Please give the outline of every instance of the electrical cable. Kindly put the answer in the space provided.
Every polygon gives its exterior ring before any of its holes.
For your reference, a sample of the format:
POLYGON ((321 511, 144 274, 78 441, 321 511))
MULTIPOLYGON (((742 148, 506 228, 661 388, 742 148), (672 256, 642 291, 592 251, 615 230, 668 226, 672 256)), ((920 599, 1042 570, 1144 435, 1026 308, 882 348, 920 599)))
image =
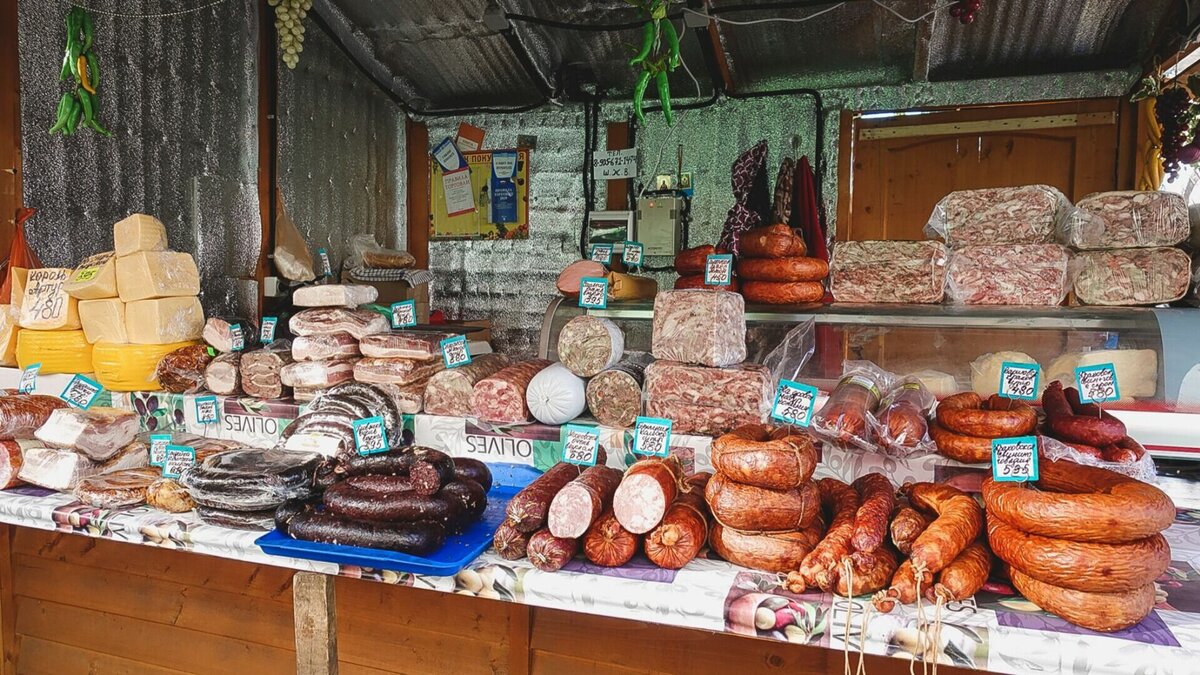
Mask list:
POLYGON ((93 14, 110 16, 121 18, 139 18, 144 19, 165 18, 189 14, 199 12, 227 2, 227 0, 218 0, 196 7, 170 12, 151 14, 143 14, 112 12, 107 10, 97 9, 69 0, 63 0, 69 5, 83 9, 93 14))
MULTIPOLYGON (((773 17, 743 21, 728 19, 712 14, 689 8, 684 8, 683 11, 706 18, 711 21, 740 26, 746 26, 770 23, 802 23, 839 9, 848 3, 842 2, 825 9, 803 17, 773 17)), ((746 7, 739 7, 739 9, 746 9, 746 7)))

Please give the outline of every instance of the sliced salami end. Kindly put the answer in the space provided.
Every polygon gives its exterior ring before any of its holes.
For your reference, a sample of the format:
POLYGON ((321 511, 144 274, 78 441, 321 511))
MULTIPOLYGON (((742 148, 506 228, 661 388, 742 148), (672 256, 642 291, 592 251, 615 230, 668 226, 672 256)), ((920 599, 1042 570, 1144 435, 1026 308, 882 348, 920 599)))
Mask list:
POLYGON ((660 522, 674 496, 674 490, 669 495, 662 482, 656 476, 646 473, 640 473, 627 476, 618 489, 614 499, 614 512, 619 523, 628 531, 637 534, 645 533, 657 526, 660 522))

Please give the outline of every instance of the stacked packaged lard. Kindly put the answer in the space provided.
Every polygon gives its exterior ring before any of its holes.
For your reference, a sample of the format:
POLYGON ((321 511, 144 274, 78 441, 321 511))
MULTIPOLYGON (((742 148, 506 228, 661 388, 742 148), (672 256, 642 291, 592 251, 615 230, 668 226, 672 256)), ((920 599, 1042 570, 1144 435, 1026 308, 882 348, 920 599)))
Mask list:
MULTIPOLYGON (((58 491, 72 491, 84 479, 100 474, 143 469, 138 473, 148 487, 157 471, 145 470, 149 459, 149 445, 136 439, 140 426, 139 418, 135 412, 102 407, 85 409, 54 407, 34 434, 40 444, 24 448, 22 461, 18 476, 21 481, 58 491)), ((51 407, 44 400, 52 397, 18 396, 0 398, 0 404, 23 410, 25 415, 32 414, 35 407, 51 407)))
POLYGON ((277 396, 292 390, 297 400, 311 400, 320 391, 355 378, 355 369, 360 357, 360 339, 389 330, 388 320, 382 314, 357 307, 376 301, 379 292, 373 286, 361 285, 325 284, 298 288, 293 297, 294 305, 308 308, 293 315, 289 322, 290 330, 296 337, 290 346, 290 355, 270 353, 284 351, 282 345, 269 345, 262 350, 268 354, 250 353, 243 357, 242 380, 246 393, 254 396, 252 378, 269 378, 270 365, 278 365, 278 378, 281 390, 277 396))

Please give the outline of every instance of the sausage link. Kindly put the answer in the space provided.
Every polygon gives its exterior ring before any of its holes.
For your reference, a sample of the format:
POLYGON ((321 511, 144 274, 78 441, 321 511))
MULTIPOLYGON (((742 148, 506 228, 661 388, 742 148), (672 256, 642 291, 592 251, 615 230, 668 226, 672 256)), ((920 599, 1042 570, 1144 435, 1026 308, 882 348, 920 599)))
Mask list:
POLYGON ((991 569, 992 556, 986 545, 981 541, 974 541, 945 568, 939 573, 937 582, 929 591, 928 597, 933 600, 940 599, 944 602, 953 601, 961 601, 971 597, 983 587, 987 580, 991 569))
POLYGON ((813 303, 821 301, 825 294, 825 289, 823 284, 819 282, 786 282, 744 281, 741 292, 747 302, 751 303, 784 305, 813 303))
POLYGON ((600 515, 590 526, 583 538, 583 548, 585 557, 594 564, 605 567, 618 567, 625 564, 636 554, 640 537, 622 527, 611 510, 600 515))
POLYGON ((630 467, 621 480, 612 498, 612 505, 616 518, 624 528, 635 534, 644 534, 659 524, 678 494, 683 477, 683 468, 677 456, 668 456, 664 458, 651 457, 640 460, 630 467))
POLYGON ((459 478, 472 480, 479 484, 483 489, 485 493, 491 490, 492 484, 492 475, 489 469, 485 463, 477 459, 469 458, 456 457, 452 459, 454 466, 455 475, 459 478))
POLYGON ((896 604, 908 605, 914 603, 918 596, 918 592, 925 590, 933 574, 925 573, 919 577, 910 559, 901 563, 892 579, 890 587, 877 593, 873 598, 874 608, 883 613, 889 613, 895 608, 896 604), (918 589, 918 577, 922 581, 918 589))
POLYGON ((368 492, 341 482, 326 488, 323 498, 326 509, 331 513, 351 519, 378 521, 409 521, 432 520, 440 523, 448 528, 458 523, 463 515, 463 508, 457 501, 444 499, 439 496, 424 496, 409 492, 386 495, 368 492))
POLYGON ((942 426, 935 420, 929 427, 930 438, 934 441, 939 454, 957 461, 972 464, 991 462, 992 439, 959 434, 949 431, 942 426))
POLYGON ((707 506, 703 496, 704 490, 711 477, 710 473, 698 473, 688 479, 689 491, 678 495, 674 503, 664 516, 661 523, 645 536, 645 552, 647 558, 660 567, 667 569, 679 569, 695 558, 707 540, 708 530, 707 506))
POLYGON ((743 258, 737 262, 737 275, 745 280, 775 282, 816 282, 825 279, 829 273, 828 262, 817 258, 795 257, 768 259, 755 259, 743 258))
POLYGON ((554 537, 548 529, 540 529, 530 537, 527 548, 527 555, 534 567, 542 571, 553 572, 561 568, 574 557, 578 550, 578 540, 554 537))
POLYGON ((799 236, 786 224, 777 224, 766 226, 758 227, 747 230, 738 237, 738 250, 741 256, 748 258, 772 258, 801 257, 806 255, 807 249, 803 238, 799 236))
POLYGON ((806 435, 787 433, 787 426, 776 429, 760 424, 751 424, 739 428, 716 439, 711 447, 711 462, 718 471, 736 482, 765 488, 781 490, 794 488, 808 481, 816 467, 817 459, 815 447, 806 435))
POLYGON ((1055 381, 1044 391, 1042 397, 1043 409, 1046 413, 1045 428, 1050 435, 1063 441, 1100 447, 1118 442, 1127 435, 1125 425, 1109 413, 1095 414, 1100 409, 1090 404, 1086 406, 1078 402, 1078 393, 1072 388, 1064 390, 1060 382, 1055 381), (1075 405, 1071 404, 1074 396, 1075 405))
POLYGON ((445 528, 439 523, 425 520, 412 522, 383 522, 365 521, 342 517, 335 514, 306 511, 291 518, 288 527, 288 534, 294 538, 331 544, 389 550, 419 556, 427 555, 441 548, 445 540, 445 528))
POLYGON ((1128 591, 1113 593, 1087 592, 1063 588, 1044 583, 1028 576, 1016 569, 1010 567, 1009 574, 1016 589, 1029 600, 1041 608, 1079 626, 1101 632, 1113 632, 1133 626, 1147 616, 1153 608, 1155 600, 1155 587, 1153 583, 1128 591))
POLYGON ((842 596, 857 596, 874 593, 886 587, 897 570, 897 555, 888 547, 880 547, 871 552, 856 556, 851 563, 852 578, 843 568, 837 580, 836 593, 842 596), (852 582, 853 588, 849 587, 852 582))
POLYGON ((830 526, 824 537, 804 559, 799 568, 800 575, 808 586, 818 587, 827 592, 833 591, 840 575, 839 565, 850 553, 855 520, 859 504, 859 497, 854 489, 837 479, 823 478, 817 482, 822 504, 830 519, 830 526))
POLYGON ((927 528, 932 519, 924 514, 909 506, 901 506, 893 517, 890 527, 890 533, 892 542, 899 552, 907 556, 911 553, 912 545, 920 534, 927 528))
POLYGON ((559 462, 544 473, 515 495, 509 502, 506 508, 507 520, 522 532, 533 533, 544 526, 550 505, 555 495, 568 483, 581 473, 581 467, 565 462, 559 462))
POLYGON ((983 511, 973 498, 948 485, 933 483, 917 483, 904 486, 904 491, 914 506, 936 514, 936 518, 914 542, 910 557, 915 568, 924 572, 935 573, 949 565, 981 532, 983 523, 983 511))
POLYGON ((517 560, 526 557, 528 543, 531 535, 518 530, 511 521, 505 520, 497 529, 493 539, 493 545, 499 555, 506 560, 517 560))
POLYGON ((855 551, 863 553, 871 553, 880 547, 886 538, 890 516, 895 507, 895 488, 886 477, 878 473, 869 473, 855 480, 852 486, 859 495, 860 505, 856 513, 851 542, 855 551))
POLYGON ((598 465, 588 467, 575 479, 563 487, 553 499, 548 512, 547 523, 550 530, 556 537, 575 538, 582 536, 601 513, 610 508, 615 493, 624 475, 619 469, 598 465))
POLYGON ((988 438, 1001 438, 1027 435, 1036 430, 1037 416, 1033 408, 1023 402, 995 396, 985 401, 975 392, 963 392, 943 399, 937 406, 936 417, 938 424, 948 431, 961 435, 988 438))
POLYGON ((712 245, 703 245, 679 251, 675 256, 674 263, 675 271, 681 275, 703 275, 706 266, 707 256, 716 254, 716 248, 712 245))

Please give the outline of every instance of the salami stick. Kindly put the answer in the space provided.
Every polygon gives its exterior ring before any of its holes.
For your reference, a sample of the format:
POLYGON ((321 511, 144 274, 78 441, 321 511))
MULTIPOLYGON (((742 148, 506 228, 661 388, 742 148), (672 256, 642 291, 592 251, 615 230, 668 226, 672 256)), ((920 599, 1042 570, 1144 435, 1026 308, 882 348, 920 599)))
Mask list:
POLYGON ((815 586, 830 593, 835 587, 840 572, 837 568, 843 559, 850 554, 855 518, 859 504, 858 494, 851 487, 840 481, 832 478, 824 478, 817 482, 822 504, 827 513, 831 514, 830 526, 825 536, 803 560, 799 572, 807 586, 815 586))
POLYGON ((932 519, 924 514, 909 506, 902 506, 896 512, 890 526, 890 533, 892 542, 899 552, 907 556, 911 554, 912 545, 920 534, 927 528, 932 519))
POLYGON ((973 498, 948 485, 932 483, 907 484, 903 490, 915 506, 937 514, 937 517, 913 544, 911 559, 916 571, 932 573, 937 572, 949 565, 981 532, 983 523, 983 511, 973 498))
POLYGON ((869 473, 855 480, 852 486, 859 495, 860 505, 855 515, 854 528, 851 542, 855 551, 862 553, 874 553, 883 543, 887 533, 889 517, 895 506, 895 488, 886 477, 878 473, 869 473))
POLYGON ((627 471, 613 498, 613 510, 618 521, 626 529, 635 534, 643 534, 657 526, 678 494, 683 478, 683 469, 677 457, 669 456, 665 458, 652 457, 638 461, 627 471))
POLYGON ((511 522, 506 520, 498 527, 493 540, 493 546, 502 558, 509 560, 517 560, 526 557, 530 535, 519 530, 511 522))
POLYGON ((579 476, 563 487, 551 501, 547 520, 549 529, 554 536, 565 538, 576 538, 583 535, 602 512, 610 507, 615 492, 622 479, 622 472, 618 469, 605 466, 592 466, 583 471, 579 476))
MULTIPOLYGON (((559 462, 544 473, 515 495, 509 502, 506 508, 507 519, 521 532, 532 533, 544 526, 551 502, 560 490, 568 483, 580 475, 583 467, 565 462, 559 462)), ((603 464, 606 458, 602 448, 596 464, 603 464)))
POLYGON ((527 555, 534 567, 542 571, 552 572, 562 568, 578 551, 578 543, 577 539, 571 539, 554 537, 548 529, 540 529, 530 538, 527 548, 527 555))
POLYGON ((583 549, 586 558, 594 564, 605 567, 616 567, 626 564, 636 553, 640 538, 622 527, 610 509, 599 516, 587 531, 583 538, 583 549))
POLYGON ((679 569, 695 558, 707 540, 708 524, 707 506, 703 497, 704 489, 712 475, 708 473, 698 473, 688 479, 689 492, 680 493, 659 524, 646 535, 645 550, 647 558, 660 567, 667 569, 679 569))

